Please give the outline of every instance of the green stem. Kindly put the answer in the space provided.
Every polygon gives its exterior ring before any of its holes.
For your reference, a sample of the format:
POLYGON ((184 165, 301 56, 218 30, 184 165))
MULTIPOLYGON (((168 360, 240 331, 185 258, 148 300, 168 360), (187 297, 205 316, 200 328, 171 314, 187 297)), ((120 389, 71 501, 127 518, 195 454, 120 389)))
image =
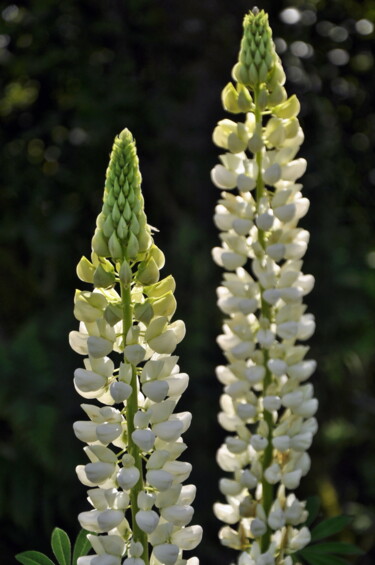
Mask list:
MULTIPOLYGON (((268 444, 265 450, 262 463, 264 469, 270 466, 273 456, 272 436, 273 426, 272 414, 268 411, 264 411, 264 419, 268 426, 268 444)), ((265 189, 262 172, 263 149, 260 149, 255 155, 258 171, 256 186, 256 197, 259 213, 259 203, 264 194, 265 189)), ((274 495, 274 487, 263 478, 262 483, 262 498, 263 506, 266 516, 268 517, 272 504, 274 495)), ((262 112, 258 104, 259 94, 259 85, 254 92, 255 113, 256 123, 256 131, 260 133, 262 126, 262 112)), ((264 350, 264 364, 266 372, 263 384, 263 391, 266 391, 272 380, 272 376, 267 366, 269 358, 269 354, 268 350, 264 350)), ((263 289, 261 286, 261 315, 271 321, 272 312, 271 307, 263 298, 263 289)), ((269 548, 272 530, 267 525, 267 530, 261 538, 261 551, 264 552, 269 548)), ((259 241, 264 251, 266 247, 265 231, 258 228, 259 241)))
MULTIPOLYGON (((138 481, 130 491, 130 498, 132 521, 133 540, 140 542, 143 547, 143 553, 142 557, 146 565, 149 563, 147 534, 139 528, 136 522, 135 517, 139 509, 137 501, 138 495, 143 488, 143 471, 141 455, 138 447, 134 442, 132 438, 132 434, 135 429, 134 424, 134 417, 138 409, 138 381, 136 371, 136 367, 132 365, 132 375, 131 382, 132 392, 126 403, 126 414, 128 437, 128 453, 133 456, 135 463, 135 467, 140 471, 140 477, 138 481)), ((123 340, 125 348, 127 334, 132 324, 132 314, 131 291, 130 285, 125 286, 121 282, 121 295, 123 311, 123 340)))

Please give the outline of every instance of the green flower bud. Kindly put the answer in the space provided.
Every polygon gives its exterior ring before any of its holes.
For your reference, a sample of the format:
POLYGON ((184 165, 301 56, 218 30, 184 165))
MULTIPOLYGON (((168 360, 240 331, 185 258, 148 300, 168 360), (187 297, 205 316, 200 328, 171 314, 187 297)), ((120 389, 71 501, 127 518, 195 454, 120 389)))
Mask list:
POLYGON ((259 89, 258 102, 257 100, 258 104, 262 112, 267 107, 268 99, 268 92, 266 87, 265 84, 262 84, 259 89))
POLYGON ((238 106, 242 112, 248 112, 253 109, 253 101, 251 96, 249 90, 240 83, 237 85, 238 95, 238 106))
POLYGON ((150 285, 155 283, 159 281, 160 275, 159 270, 155 261, 152 257, 147 260, 141 263, 140 264, 136 277, 139 282, 145 285, 150 285))
POLYGON ((267 82, 267 86, 268 86, 270 90, 272 90, 278 85, 279 85, 283 86, 285 82, 286 78, 285 73, 283 69, 282 64, 279 57, 277 55, 277 59, 276 63, 270 72, 269 80, 267 82))
POLYGON ((132 271, 127 261, 125 260, 124 260, 121 265, 119 272, 119 276, 121 283, 125 286, 127 286, 131 284, 132 280, 132 271))
POLYGON ((115 231, 113 231, 108 241, 108 247, 112 258, 116 260, 122 258, 123 254, 123 249, 117 236, 115 231))
POLYGON ((95 231, 94 235, 92 239, 92 248, 96 255, 103 257, 106 257, 110 255, 108 248, 107 240, 106 239, 102 230, 98 227, 97 227, 95 231))
POLYGON ((144 204, 140 186, 141 180, 135 143, 129 130, 125 129, 115 139, 106 176, 102 210, 97 219, 97 228, 92 243, 94 251, 101 257, 110 257, 115 260, 129 259, 140 260, 139 253, 145 253, 152 243, 151 234, 144 211, 144 204))
POLYGON ((134 308, 134 315, 135 319, 147 325, 148 325, 154 316, 154 313, 153 308, 149 302, 145 301, 144 303, 137 303, 134 308))
POLYGON ((286 91, 284 87, 278 84, 274 89, 268 96, 268 105, 270 108, 283 102, 287 97, 286 91))
POLYGON ((126 248, 126 255, 129 257, 135 257, 138 255, 139 249, 139 244, 137 239, 133 232, 130 232, 128 242, 126 248))
POLYGON ((103 288, 107 288, 111 286, 115 283, 115 275, 112 267, 109 263, 104 266, 101 262, 96 268, 94 274, 93 279, 93 283, 95 287, 103 288))
POLYGON ((111 327, 112 327, 122 319, 123 315, 123 310, 121 304, 119 305, 113 304, 109 304, 106 309, 104 313, 104 318, 108 323, 111 327))

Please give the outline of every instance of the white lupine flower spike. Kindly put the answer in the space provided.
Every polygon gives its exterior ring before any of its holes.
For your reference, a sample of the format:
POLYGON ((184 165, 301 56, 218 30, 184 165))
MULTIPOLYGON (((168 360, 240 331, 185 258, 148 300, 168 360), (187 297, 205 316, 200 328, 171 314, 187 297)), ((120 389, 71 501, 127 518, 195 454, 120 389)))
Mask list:
MULTIPOLYGON (((229 434, 217 455, 218 465, 231 476, 220 480, 220 489, 227 503, 215 503, 214 513, 225 525, 218 535, 222 543, 239 551, 238 564, 259 565, 272 564, 279 565, 291 562, 290 555, 310 542, 309 530, 302 525, 306 519, 305 502, 300 502, 290 491, 296 489, 311 465, 307 452, 318 427, 314 417, 317 407, 312 385, 306 382, 315 370, 316 362, 305 358, 309 348, 302 344, 313 334, 315 326, 313 315, 305 313, 303 297, 313 289, 314 277, 302 273, 302 260, 307 248, 309 233, 298 226, 298 221, 308 212, 309 200, 301 195, 302 185, 297 182, 306 170, 306 160, 295 157, 304 137, 297 118, 300 106, 295 95, 288 98, 284 87, 285 75, 273 43, 267 15, 255 8, 244 18, 244 32, 237 64, 232 73, 236 86, 229 82, 222 94, 224 109, 233 114, 244 114, 242 121, 221 120, 214 131, 213 142, 225 151, 211 173, 212 181, 222 192, 213 218, 220 232, 221 245, 213 250, 213 260, 226 270, 222 284, 218 289, 218 306, 226 317, 218 341, 228 364, 217 368, 218 379, 224 385, 219 422, 229 434)), ((80 432, 90 436, 91 429, 80 432)))
POLYGON ((84 357, 84 366, 75 371, 74 384, 78 393, 86 399, 96 400, 97 404, 83 404, 82 408, 89 419, 76 422, 73 427, 76 437, 87 445, 84 449, 89 459, 88 463, 76 467, 79 480, 88 487, 88 499, 93 509, 81 513, 78 518, 82 527, 92 533, 88 537, 97 556, 81 558, 81 562, 138 565, 147 565, 154 560, 166 565, 184 562, 183 550, 192 550, 201 542, 202 527, 189 525, 193 517, 192 502, 195 496, 195 486, 181 484, 190 476, 191 464, 177 460, 186 447, 181 437, 191 424, 190 412, 173 412, 188 383, 188 375, 180 372, 174 350, 186 333, 183 321, 170 322, 177 306, 174 297, 175 282, 171 275, 159 281, 159 270, 164 266, 164 255, 154 243, 145 215, 135 143, 130 132, 124 129, 115 140, 106 177, 103 205, 92 242, 91 262, 83 256, 78 265, 77 274, 82 281, 93 284, 93 290, 77 290, 74 301, 74 315, 80 321, 79 331, 70 332, 70 343, 73 349, 84 357))

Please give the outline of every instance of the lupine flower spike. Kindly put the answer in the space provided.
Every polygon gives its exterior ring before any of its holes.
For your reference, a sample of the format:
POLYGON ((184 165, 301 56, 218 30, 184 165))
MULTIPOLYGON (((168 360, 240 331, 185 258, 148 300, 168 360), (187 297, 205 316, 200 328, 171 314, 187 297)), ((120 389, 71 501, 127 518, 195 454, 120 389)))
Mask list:
POLYGON ((78 439, 87 444, 84 450, 90 462, 76 468, 79 480, 88 487, 88 500, 93 508, 80 514, 78 518, 82 528, 92 532, 87 536, 96 554, 78 558, 78 565, 197 565, 197 558, 183 559, 182 551, 196 548, 202 537, 201 526, 189 525, 193 516, 194 485, 181 485, 190 476, 191 464, 178 459, 187 447, 180 436, 189 428, 191 417, 189 412, 174 412, 181 395, 188 385, 188 375, 180 372, 174 350, 185 334, 185 326, 181 320, 170 322, 177 306, 174 296, 175 282, 171 275, 159 281, 159 270, 164 266, 164 255, 154 243, 145 215, 135 143, 130 132, 125 129, 115 140, 106 177, 103 205, 92 242, 91 261, 84 257, 79 262, 77 272, 80 280, 93 285, 93 290, 76 290, 74 314, 80 322, 79 331, 70 332, 70 346, 84 357, 84 367, 75 370, 74 383, 77 392, 84 398, 98 402, 81 405, 88 419, 74 423, 74 432, 78 439))
POLYGON ((212 172, 212 182, 222 191, 214 219, 220 231, 221 246, 213 250, 214 261, 227 271, 218 292, 218 306, 226 316, 218 341, 228 363, 217 368, 217 377, 224 386, 219 423, 229 433, 217 456, 219 467, 231 475, 220 480, 220 489, 227 503, 215 503, 215 515, 226 524, 219 533, 222 544, 239 551, 238 565, 292 565, 292 555, 310 542, 310 532, 303 524, 307 517, 304 501, 299 501, 294 492, 311 465, 307 451, 317 430, 315 415, 318 404, 313 395, 313 387, 307 380, 315 370, 315 360, 305 359, 309 349, 304 343, 315 330, 314 316, 305 313, 303 298, 313 289, 314 277, 302 273, 302 259, 307 249, 309 233, 298 226, 298 221, 308 212, 309 200, 301 195, 302 185, 296 182, 306 171, 305 159, 295 157, 303 140, 303 134, 297 118, 300 106, 296 96, 286 97, 284 71, 275 50, 267 15, 255 8, 244 18, 244 33, 237 63, 233 69, 234 86, 231 82, 223 89, 222 98, 224 109, 233 114, 245 114, 243 121, 221 120, 214 131, 213 140, 224 151, 212 172))

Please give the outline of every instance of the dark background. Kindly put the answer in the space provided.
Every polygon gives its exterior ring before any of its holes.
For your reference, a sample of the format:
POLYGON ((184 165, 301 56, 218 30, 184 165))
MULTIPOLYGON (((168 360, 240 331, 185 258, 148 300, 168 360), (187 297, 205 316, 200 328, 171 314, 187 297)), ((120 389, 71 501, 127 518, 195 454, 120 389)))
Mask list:
MULTIPOLYGON (((82 254, 89 255, 95 219, 101 207, 104 174, 113 137, 126 125, 137 139, 148 220, 161 230, 155 239, 168 258, 163 274, 173 273, 177 282, 178 315, 187 323, 187 337, 179 347, 181 367, 191 375, 191 384, 180 405, 193 412, 193 424, 185 437, 189 447, 187 456, 194 466, 192 480, 198 487, 195 522, 205 525, 205 538, 196 552, 204 565, 228 564, 234 553, 222 549, 216 537, 220 524, 211 513, 212 503, 219 498, 217 483, 220 476, 214 455, 224 436, 215 419, 221 387, 216 380, 213 367, 223 360, 214 339, 220 331, 220 315, 215 304, 215 289, 222 275, 211 261, 210 250, 219 241, 211 219, 218 192, 208 177, 220 151, 210 141, 215 122, 227 116, 221 107, 220 95, 238 55, 243 15, 252 5, 245 1, 205 0, 105 0, 32 0, 24 4, 0 3, 1 126, 0 135, 0 242, 0 373, 0 560, 6 565, 14 563, 13 553, 28 549, 48 550, 50 532, 55 524, 74 535, 78 530, 76 515, 87 508, 85 489, 76 478, 74 466, 85 461, 81 445, 72 433, 72 421, 81 418, 80 399, 72 387, 72 373, 82 360, 68 348, 67 333, 78 326, 71 311, 74 288, 81 285, 74 268, 82 254)), ((267 10, 286 72, 288 93, 297 93, 302 105, 301 120, 307 138, 300 154, 309 160, 303 186, 312 206, 302 225, 312 233, 303 271, 316 275, 316 287, 308 302, 318 324, 310 346, 319 368, 313 380, 320 403, 319 432, 312 449, 313 468, 299 490, 300 497, 318 493, 322 499, 322 517, 344 512, 354 516, 352 527, 343 538, 359 543, 368 555, 355 561, 362 565, 374 564, 375 512, 375 383, 375 330, 374 143, 375 135, 373 33, 375 2, 296 0, 292 6, 300 11, 282 12, 291 5, 286 1, 264 1, 258 6, 267 10)))

